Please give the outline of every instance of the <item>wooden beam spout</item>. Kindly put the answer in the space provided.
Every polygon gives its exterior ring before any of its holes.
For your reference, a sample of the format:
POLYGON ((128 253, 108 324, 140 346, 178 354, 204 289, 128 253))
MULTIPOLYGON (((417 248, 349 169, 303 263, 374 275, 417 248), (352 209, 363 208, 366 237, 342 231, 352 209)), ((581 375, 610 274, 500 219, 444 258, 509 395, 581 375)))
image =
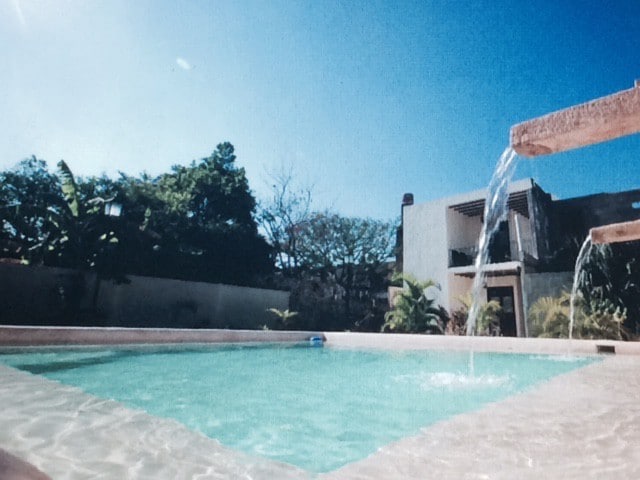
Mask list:
POLYGON ((613 224, 592 228, 590 231, 591 241, 595 244, 603 244, 616 243, 640 240, 640 220, 626 222, 613 224))
POLYGON ((532 157, 560 152, 593 144, 640 132, 640 83, 636 82, 633 88, 546 115, 512 126, 510 133, 510 145, 518 154, 528 157, 532 157))

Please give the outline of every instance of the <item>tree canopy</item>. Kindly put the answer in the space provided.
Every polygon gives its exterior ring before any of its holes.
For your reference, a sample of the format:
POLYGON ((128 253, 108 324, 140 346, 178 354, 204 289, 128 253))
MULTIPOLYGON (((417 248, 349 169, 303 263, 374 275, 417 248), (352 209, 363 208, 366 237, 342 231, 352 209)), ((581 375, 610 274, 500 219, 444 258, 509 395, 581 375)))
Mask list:
POLYGON ((135 177, 122 173, 116 180, 104 177, 75 178, 64 161, 59 162, 57 174, 49 173, 46 162, 33 157, 23 161, 14 169, 0 173, 0 207, 2 211, 2 228, 0 242, 3 256, 17 258, 33 263, 81 268, 99 268, 100 260, 108 256, 110 267, 116 265, 125 273, 243 284, 251 283, 254 276, 268 272, 272 269, 270 245, 259 235, 254 217, 256 204, 243 168, 237 168, 233 145, 226 142, 218 145, 210 156, 184 166, 175 164, 169 172, 153 177, 145 174, 135 177), (118 218, 107 216, 104 207, 110 201, 122 205, 122 215, 118 218))

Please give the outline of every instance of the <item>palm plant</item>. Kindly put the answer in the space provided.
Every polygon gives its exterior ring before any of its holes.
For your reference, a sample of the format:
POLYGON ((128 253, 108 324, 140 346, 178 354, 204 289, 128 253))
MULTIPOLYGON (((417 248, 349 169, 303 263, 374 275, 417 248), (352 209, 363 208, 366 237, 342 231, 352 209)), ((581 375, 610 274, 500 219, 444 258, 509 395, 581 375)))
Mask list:
POLYGON ((432 280, 420 281, 407 274, 397 274, 393 276, 392 281, 403 281, 405 288, 396 296, 394 308, 385 314, 385 321, 381 329, 383 331, 410 333, 422 332, 444 334, 446 316, 443 309, 436 302, 435 297, 430 297, 428 291, 441 288, 432 280))
MULTIPOLYGON (((481 335, 493 335, 499 332, 500 322, 500 317, 502 313, 502 309, 500 305, 497 301, 493 300, 480 305, 476 322, 476 331, 481 335)), ((463 307, 453 314, 453 317, 461 321, 461 325, 451 325, 450 333, 462 335, 466 334, 466 323, 468 319, 469 312, 473 303, 473 297, 470 292, 457 298, 463 307)))
MULTIPOLYGON (((629 336, 623 325, 627 315, 626 311, 608 300, 604 299, 592 299, 587 302, 581 294, 575 300, 575 313, 572 337, 586 339, 607 339, 622 340, 629 336)), ((559 297, 542 297, 532 304, 529 310, 529 319, 531 323, 531 334, 534 336, 550 338, 568 338, 569 334, 571 297, 569 293, 563 292, 559 297)))
MULTIPOLYGON (((548 296, 540 298, 533 303, 529 310, 530 332, 533 337, 557 338, 568 338, 569 334, 570 312, 570 294, 564 291, 560 296, 556 297, 548 296)), ((582 313, 578 307, 575 311, 582 313)))
POLYGON ((266 310, 274 314, 277 317, 279 325, 285 328, 287 327, 291 327, 293 324, 292 318, 298 315, 298 312, 292 311, 288 309, 282 310, 275 308, 270 308, 266 310))

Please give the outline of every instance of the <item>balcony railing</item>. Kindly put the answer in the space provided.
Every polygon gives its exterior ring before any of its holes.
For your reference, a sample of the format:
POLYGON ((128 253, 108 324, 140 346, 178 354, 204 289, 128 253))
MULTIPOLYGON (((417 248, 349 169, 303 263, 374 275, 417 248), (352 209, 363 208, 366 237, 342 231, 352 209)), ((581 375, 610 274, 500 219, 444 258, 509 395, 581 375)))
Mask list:
MULTIPOLYGON (((460 247, 449 249, 449 256, 448 267, 453 267, 472 266, 478 253, 478 246, 468 246, 466 247, 460 247)), ((517 242, 513 241, 508 243, 508 248, 504 245, 494 245, 490 247, 490 256, 489 263, 498 263, 519 260, 518 251, 518 246, 517 242)), ((522 241, 522 247, 526 256, 531 257, 536 257, 534 254, 533 241, 522 241)))

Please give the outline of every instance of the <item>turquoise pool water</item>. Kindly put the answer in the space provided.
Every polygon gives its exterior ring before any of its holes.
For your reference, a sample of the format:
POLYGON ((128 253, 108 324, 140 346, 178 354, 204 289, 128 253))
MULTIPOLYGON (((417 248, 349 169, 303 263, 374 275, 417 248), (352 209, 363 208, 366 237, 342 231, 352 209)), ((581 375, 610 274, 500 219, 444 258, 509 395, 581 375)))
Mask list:
POLYGON ((100 397, 113 399, 157 416, 172 418, 232 448, 290 463, 313 472, 326 472, 367 456, 383 445, 411 434, 435 422, 506 397, 552 377, 593 362, 596 358, 474 353, 423 351, 368 351, 281 345, 259 346, 234 345, 221 347, 128 348, 14 352, 0 355, 0 362, 68 384, 100 397))

